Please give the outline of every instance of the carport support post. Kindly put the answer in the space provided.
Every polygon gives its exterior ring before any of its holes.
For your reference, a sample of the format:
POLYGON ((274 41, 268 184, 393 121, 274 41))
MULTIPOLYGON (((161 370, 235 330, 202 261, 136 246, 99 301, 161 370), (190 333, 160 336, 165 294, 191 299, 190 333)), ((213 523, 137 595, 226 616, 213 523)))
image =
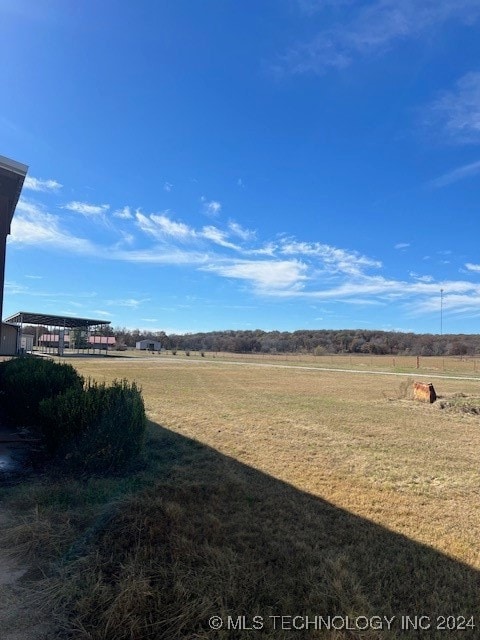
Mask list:
POLYGON ((21 352, 21 340, 23 333, 23 314, 20 318, 20 326, 18 331, 17 332, 17 338, 16 351, 17 355, 22 353, 21 352))
POLYGON ((64 354, 65 331, 65 328, 59 328, 59 332, 58 351, 58 356, 63 356, 64 354))

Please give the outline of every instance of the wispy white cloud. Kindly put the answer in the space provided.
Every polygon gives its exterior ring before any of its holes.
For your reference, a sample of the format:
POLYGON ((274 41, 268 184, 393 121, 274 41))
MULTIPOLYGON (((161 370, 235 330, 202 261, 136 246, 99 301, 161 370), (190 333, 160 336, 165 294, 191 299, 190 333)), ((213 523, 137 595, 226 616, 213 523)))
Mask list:
POLYGON ((211 201, 206 204, 207 209, 210 214, 214 215, 218 215, 220 212, 222 207, 220 202, 216 201, 211 201))
POLYGON ((114 211, 112 215, 117 218, 122 219, 131 219, 133 218, 133 214, 131 209, 129 206, 125 206, 121 209, 118 209, 114 211))
POLYGON ((97 216, 105 214, 109 209, 109 204, 95 205, 91 204, 77 201, 73 201, 64 205, 63 208, 75 212, 79 213, 85 216, 97 216))
POLYGON ((480 264, 467 263, 466 262, 465 267, 468 271, 475 272, 480 272, 480 264))
MULTIPOLYGON (((63 316, 64 317, 75 317, 77 314, 77 310, 66 307, 62 307, 64 308, 55 308, 55 313, 63 316)), ((50 302, 53 306, 53 304, 57 305, 57 301, 54 299, 51 300, 46 302, 50 302)))
POLYGON ((464 281, 442 281, 438 282, 408 281, 389 279, 382 276, 365 276, 345 281, 339 285, 320 290, 302 291, 300 296, 322 300, 336 300, 363 299, 367 301, 376 300, 399 304, 404 304, 411 314, 418 314, 440 309, 440 289, 444 289, 444 302, 448 297, 448 304, 445 308, 458 311, 455 302, 461 300, 463 309, 467 300, 471 300, 474 307, 474 301, 480 297, 480 284, 464 281))
POLYGON ((204 238, 211 241, 220 246, 231 249, 240 250, 240 247, 229 241, 228 240, 228 234, 214 226, 204 226, 200 235, 204 238))
POLYGON ((51 179, 46 180, 27 175, 24 182, 23 187, 25 189, 37 192, 58 192, 62 188, 62 184, 61 184, 55 180, 51 179))
POLYGON ((107 311, 103 310, 95 310, 92 312, 98 315, 98 316, 111 317, 113 316, 113 314, 107 311))
POLYGON ((480 174, 480 160, 463 166, 449 172, 430 182, 430 185, 437 188, 447 186, 458 181, 480 174))
POLYGON ((251 241, 255 240, 256 236, 256 231, 244 228, 239 224, 231 220, 228 225, 230 232, 244 241, 251 241))
MULTIPOLYGON (((480 315, 480 287, 475 288, 463 293, 458 293, 453 290, 444 293, 442 300, 442 307, 444 311, 450 313, 451 315, 458 314, 462 315, 473 312, 476 315, 480 315)), ((418 314, 423 313, 434 313, 440 311, 440 300, 439 293, 430 295, 419 302, 415 302, 414 309, 414 313, 418 314)))
POLYGON ((163 244, 157 246, 141 249, 116 249, 108 251, 105 256, 110 259, 117 260, 124 262, 176 266, 196 266, 206 264, 210 258, 210 254, 190 249, 181 249, 177 247, 163 244))
POLYGON ((203 203, 204 212, 208 215, 212 217, 216 217, 220 214, 222 207, 221 203, 217 201, 213 200, 209 201, 204 197, 202 197, 201 200, 203 203))
POLYGON ((423 282, 429 283, 434 281, 434 280, 433 276, 429 275, 420 275, 414 272, 410 272, 409 274, 411 278, 418 281, 423 282))
POLYGON ((124 299, 114 299, 106 300, 105 303, 110 306, 128 307, 129 308, 136 309, 140 306, 151 299, 145 298, 140 299, 134 298, 126 298, 124 299))
POLYGON ((382 266, 381 262, 362 255, 354 251, 348 251, 343 249, 320 243, 309 243, 286 239, 282 241, 280 252, 286 255, 298 255, 314 257, 318 259, 320 267, 332 272, 341 272, 351 275, 357 275, 362 272, 365 268, 379 268, 382 266))
POLYGON ((170 182, 165 182, 163 186, 164 191, 169 192, 171 192, 173 188, 173 184, 169 183, 170 182))
POLYGON ((135 241, 135 236, 131 233, 125 232, 127 231, 120 230, 121 238, 121 239, 117 245, 117 246, 126 245, 132 245, 135 241))
MULTIPOLYGON (((69 297, 72 295, 72 291, 50 290, 44 290, 40 289, 36 286, 32 288, 21 285, 15 282, 7 281, 5 283, 5 290, 10 294, 22 294, 35 297, 39 297, 44 299, 49 298, 53 300, 60 297, 69 297)), ((89 290, 91 291, 76 291, 75 294, 78 298, 83 298, 90 302, 92 298, 97 297, 97 292, 89 290)), ((83 307, 86 305, 78 302, 68 301, 72 306, 83 307)))
POLYGON ((75 236, 62 227, 58 217, 47 212, 37 204, 20 199, 16 209, 17 213, 12 220, 10 242, 20 245, 39 245, 52 247, 86 255, 95 253, 95 247, 89 240, 75 236))
MULTIPOLYGON (((443 132, 447 139, 456 143, 480 143, 480 72, 469 72, 457 81, 454 90, 445 92, 426 108, 424 114, 424 120, 427 125, 443 132)), ((440 178, 440 183, 435 186, 441 186, 470 175, 469 171, 477 172, 475 167, 477 163, 458 169, 458 175, 455 171, 440 178), (462 170, 467 171, 466 175, 462 175, 462 170), (442 183, 442 178, 448 180, 442 183)))
MULTIPOLYGON (((480 16, 480 7, 477 0, 375 0, 370 2, 355 3, 341 14, 344 20, 329 28, 321 29, 313 39, 307 43, 301 43, 289 50, 274 67, 274 71, 300 73, 323 73, 330 69, 343 69, 359 58, 384 53, 403 41, 421 37, 427 32, 450 20, 455 20, 465 24, 474 24, 480 16)), ((317 10, 326 6, 326 2, 307 2, 302 6, 317 10)))
MULTIPOLYGON (((197 228, 174 219, 169 212, 146 215, 137 211, 129 229, 116 230, 124 236, 122 242, 103 245, 75 235, 68 229, 68 223, 73 224, 72 217, 52 215, 41 205, 22 198, 17 207, 17 213, 12 222, 11 242, 15 245, 35 245, 48 250, 60 251, 107 260, 156 265, 181 266, 244 283, 257 295, 288 299, 321 300, 333 302, 340 301, 350 304, 380 305, 393 304, 401 306, 412 314, 430 313, 439 305, 439 292, 442 287, 445 293, 445 308, 450 313, 459 313, 461 309, 470 309, 473 314, 480 295, 480 283, 465 280, 437 281, 431 276, 410 272, 408 279, 402 280, 387 277, 379 260, 356 251, 317 242, 307 242, 281 235, 272 241, 261 240, 237 223, 231 221, 224 225, 210 225, 197 228), (138 234, 139 228, 145 235, 138 234)), ((107 309, 114 306, 139 309, 149 299, 138 296, 106 301, 107 309)), ((469 261, 465 265, 465 273, 470 273, 474 281, 480 270, 480 265, 469 261)), ((25 288, 11 285, 10 292, 25 293, 25 288)), ((437 252, 437 257, 450 257, 451 251, 437 252)))
MULTIPOLYGON (((198 248, 208 243, 227 249, 232 249, 246 256, 257 256, 262 264, 271 264, 263 260, 267 256, 284 263, 286 256, 294 256, 302 260, 308 259, 311 263, 313 268, 326 271, 331 274, 342 273, 352 275, 358 275, 366 269, 377 269, 382 266, 381 262, 355 252, 320 243, 310 243, 284 238, 275 243, 271 242, 258 246, 253 244, 256 239, 255 232, 244 228, 236 222, 229 222, 226 229, 211 225, 196 229, 184 223, 174 220, 165 213, 147 215, 136 213, 137 224, 142 231, 163 243, 178 242, 192 246, 193 255, 198 252, 198 248), (239 238, 238 242, 232 242, 232 236, 239 238)), ((249 260, 242 264, 242 270, 246 265, 251 265, 253 261, 249 260)), ((140 255, 145 256, 145 250, 140 255)), ((221 270, 225 271, 223 264, 221 270)))
POLYGON ((201 268, 206 271, 214 272, 225 277, 249 281, 259 290, 263 292, 269 292, 281 290, 299 290, 302 286, 303 281, 307 279, 307 265, 297 260, 237 260, 239 261, 224 262, 220 261, 214 264, 210 264, 201 268))
POLYGON ((245 249, 244 252, 247 256, 248 255, 269 256, 274 257, 278 248, 278 244, 274 242, 268 242, 258 247, 254 248, 245 249))
POLYGON ((184 223, 175 221, 170 218, 166 215, 167 212, 160 214, 152 214, 149 216, 137 212, 135 217, 139 228, 146 233, 151 235, 158 239, 162 239, 169 237, 184 241, 193 238, 197 235, 193 228, 184 223))
POLYGON ((252 253, 251 247, 243 244, 254 242, 256 232, 243 228, 240 224, 230 221, 225 229, 212 225, 207 225, 198 229, 172 218, 168 210, 159 214, 144 215, 138 211, 135 216, 137 225, 144 233, 153 237, 164 244, 171 242, 179 242, 192 245, 196 248, 213 244, 225 248, 248 254, 252 253), (237 242, 232 241, 232 236, 236 238, 237 242))
MULTIPOLYGON (((9 289, 8 293, 20 293, 45 300, 54 303, 59 298, 70 298, 73 293, 70 291, 62 291, 57 289, 53 290, 46 290, 42 289, 37 285, 34 287, 26 287, 13 282, 5 282, 5 290, 9 289)), ((78 302, 68 301, 68 304, 78 307, 84 307, 91 302, 92 298, 97 297, 97 292, 92 290, 88 291, 75 291, 75 296, 80 299, 81 298, 85 299, 85 305, 78 302)), ((47 284, 51 284, 53 280, 49 280, 47 284)))
POLYGON ((410 247, 410 243, 401 242, 394 245, 394 248, 398 250, 402 250, 410 247))
POLYGON ((8 293, 10 295, 14 295, 25 294, 29 293, 29 288, 24 285, 20 284, 16 282, 9 281, 5 281, 4 285, 5 293, 8 293))

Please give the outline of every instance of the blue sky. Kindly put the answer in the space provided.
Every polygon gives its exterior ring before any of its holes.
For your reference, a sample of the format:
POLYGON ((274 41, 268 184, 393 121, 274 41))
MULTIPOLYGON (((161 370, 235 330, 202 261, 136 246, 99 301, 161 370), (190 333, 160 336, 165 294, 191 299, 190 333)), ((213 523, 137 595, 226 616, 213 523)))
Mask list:
POLYGON ((107 319, 115 326, 181 332, 227 329, 304 329, 359 328, 439 333, 440 329, 440 289, 444 289, 443 331, 476 334, 480 325, 480 254, 478 236, 480 168, 480 0, 202 0, 82 0, 0 0, 1 37, 0 42, 0 153, 30 166, 8 243, 4 316, 23 310, 107 319))

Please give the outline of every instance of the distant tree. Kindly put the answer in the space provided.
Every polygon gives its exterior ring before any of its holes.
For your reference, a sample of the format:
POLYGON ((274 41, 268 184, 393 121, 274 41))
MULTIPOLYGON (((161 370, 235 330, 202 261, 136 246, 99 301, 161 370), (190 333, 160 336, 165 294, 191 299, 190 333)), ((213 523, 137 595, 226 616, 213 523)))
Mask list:
POLYGON ((70 347, 78 349, 83 349, 88 348, 89 345, 87 337, 87 330, 79 328, 75 328, 70 334, 70 347))
POLYGON ((468 345, 464 342, 460 340, 455 340, 450 343, 448 351, 449 355, 453 355, 458 356, 467 355, 469 351, 468 345))

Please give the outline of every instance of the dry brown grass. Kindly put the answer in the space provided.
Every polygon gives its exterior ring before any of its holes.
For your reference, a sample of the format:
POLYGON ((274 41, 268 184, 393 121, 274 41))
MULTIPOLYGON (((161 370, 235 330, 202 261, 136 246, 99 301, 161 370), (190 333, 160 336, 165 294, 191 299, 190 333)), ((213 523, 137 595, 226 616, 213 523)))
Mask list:
MULTIPOLYGON (((377 371, 400 372, 439 375, 457 375, 476 376, 480 378, 480 356, 418 356, 405 356, 357 354, 344 354, 318 355, 303 353, 254 354, 250 353, 246 354, 227 352, 203 352, 204 356, 198 351, 190 351, 189 360, 224 362, 233 361, 246 363, 273 364, 295 366, 312 366, 320 368, 338 368, 364 371, 371 370, 377 371)), ((187 359, 184 351, 178 350, 174 357, 171 351, 165 351, 160 354, 132 349, 125 352, 112 351, 107 354, 109 359, 118 358, 119 360, 144 359, 163 360, 171 358, 182 361, 187 359)))
MULTIPOLYGON (((126 377, 141 384, 152 426, 146 470, 139 473, 139 489, 131 488, 114 509, 112 517, 97 527, 77 560, 65 562, 50 587, 65 604, 69 615, 68 629, 77 637, 99 640, 173 638, 283 638, 417 638, 417 632, 386 631, 309 633, 273 630, 214 633, 207 628, 208 616, 300 614, 335 615, 478 615, 480 507, 478 502, 480 437, 479 416, 467 413, 452 414, 436 405, 412 404, 400 378, 278 368, 243 367, 185 358, 173 361, 160 357, 156 360, 112 359, 80 360, 74 363, 82 374, 106 381, 126 377)), ((435 388, 441 396, 478 393, 477 381, 435 380, 435 388)), ((85 513, 84 503, 63 495, 53 513, 85 513)), ((114 491, 113 486, 91 511, 92 518, 100 518, 114 491)), ((453 637, 431 630, 424 638, 453 637)), ((479 637, 468 629, 458 634, 459 638, 479 637)), ((47 500, 39 491, 36 500, 47 500)))
MULTIPOLYGON (((438 375, 454 375, 477 376, 480 380, 480 357, 470 356, 418 356, 406 356, 355 354, 317 355, 303 353, 253 354, 239 354, 228 352, 204 352, 203 358, 200 352, 190 351, 189 360, 207 360, 219 362, 232 361, 247 363, 272 364, 295 366, 309 366, 332 369, 336 368, 365 371, 371 370, 376 371, 399 372, 438 375)), ((186 359, 185 351, 178 351, 174 357, 170 351, 152 354, 146 351, 130 350, 126 352, 110 352, 108 357, 116 357, 125 359, 140 358, 159 359, 174 358, 181 361, 186 359)))
MULTIPOLYGON (((476 416, 460 415, 453 418, 436 405, 415 404, 406 399, 386 400, 385 396, 395 398, 404 380, 400 378, 317 372, 288 369, 260 369, 203 363, 192 366, 183 362, 130 362, 115 366, 106 361, 84 362, 77 366, 82 373, 106 380, 124 375, 139 382, 142 387, 149 417, 167 428, 197 440, 254 468, 402 533, 480 568, 477 541, 480 537, 480 508, 476 494, 480 481, 480 425, 476 416), (411 517, 404 518, 406 508, 411 517)), ((479 384, 472 381, 435 380, 438 395, 458 393, 476 394, 479 384)))
MULTIPOLYGON (((262 615, 265 620, 274 615, 394 615, 409 612, 435 617, 448 607, 463 616, 472 611, 478 579, 474 571, 406 538, 221 455, 208 448, 157 426, 157 433, 150 443, 152 457, 160 456, 167 473, 163 479, 124 500, 113 519, 99 533, 89 552, 74 563, 67 564, 52 587, 73 610, 69 628, 75 637, 116 640, 155 638, 256 638, 259 632, 230 633, 209 631, 207 623, 209 616, 262 615)), ((303 633, 265 629, 262 635, 268 638, 416 638, 416 634, 399 633, 398 627, 391 633, 303 633)), ((427 637, 446 637, 442 633, 427 637)))

